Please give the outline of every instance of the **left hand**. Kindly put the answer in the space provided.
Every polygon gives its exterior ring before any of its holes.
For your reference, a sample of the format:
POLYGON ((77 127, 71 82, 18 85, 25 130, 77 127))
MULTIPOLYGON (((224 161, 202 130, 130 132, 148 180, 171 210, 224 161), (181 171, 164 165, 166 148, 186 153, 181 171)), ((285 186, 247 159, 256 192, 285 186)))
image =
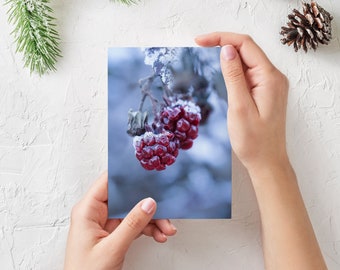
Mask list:
POLYGON ((64 270, 78 269, 117 270, 122 269, 125 255, 134 239, 138 238, 142 234, 153 237, 158 242, 162 243, 167 240, 167 236, 171 236, 176 233, 176 229, 169 220, 151 220, 156 210, 156 203, 152 198, 147 198, 139 202, 124 219, 108 219, 108 209, 107 202, 108 196, 107 189, 108 177, 106 172, 98 179, 80 202, 74 206, 72 210, 70 227, 67 244, 64 270))

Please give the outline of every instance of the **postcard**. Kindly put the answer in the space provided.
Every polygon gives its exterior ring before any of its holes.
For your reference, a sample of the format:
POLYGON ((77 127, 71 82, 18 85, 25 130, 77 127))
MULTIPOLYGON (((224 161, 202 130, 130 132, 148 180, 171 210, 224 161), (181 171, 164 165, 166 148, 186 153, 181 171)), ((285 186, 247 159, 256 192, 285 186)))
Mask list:
POLYGON ((109 178, 108 189, 109 218, 123 218, 142 198, 151 197, 156 200, 158 207, 154 218, 189 219, 220 219, 231 218, 231 148, 226 125, 227 113, 227 94, 220 67, 220 48, 180 47, 152 47, 148 48, 126 47, 114 47, 108 49, 108 174, 109 178))

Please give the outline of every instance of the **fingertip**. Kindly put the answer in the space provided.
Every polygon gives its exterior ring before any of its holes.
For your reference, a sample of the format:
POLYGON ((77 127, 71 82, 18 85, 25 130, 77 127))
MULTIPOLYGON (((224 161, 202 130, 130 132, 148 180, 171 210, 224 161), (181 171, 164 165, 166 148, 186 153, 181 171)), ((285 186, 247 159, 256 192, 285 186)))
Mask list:
POLYGON ((141 204, 141 208, 143 211, 145 213, 149 215, 152 213, 154 213, 156 209, 156 204, 155 200, 150 197, 149 197, 145 199, 144 199, 141 204))
POLYGON ((197 45, 202 46, 203 46, 202 40, 200 38, 196 37, 194 40, 197 45))
POLYGON ((201 46, 209 46, 208 42, 209 38, 209 36, 212 34, 203 34, 196 36, 194 39, 197 44, 201 46))
POLYGON ((233 47, 235 46, 230 45, 226 45, 222 47, 221 51, 222 59, 226 61, 230 61, 235 59, 237 55, 237 52, 235 48, 233 47))
POLYGON ((154 235, 153 237, 155 241, 161 243, 165 243, 167 240, 167 236, 163 233, 158 230, 157 230, 154 235))
POLYGON ((203 39, 208 35, 206 34, 199 34, 201 35, 197 35, 195 38, 195 41, 199 41, 203 39))
POLYGON ((172 229, 172 234, 170 235, 175 235, 177 233, 177 229, 178 228, 174 227, 172 229))
POLYGON ((170 225, 170 229, 172 230, 169 230, 167 235, 170 236, 172 236, 176 234, 177 233, 177 229, 171 222, 170 225))
POLYGON ((162 233, 163 232, 165 235, 170 236, 175 235, 177 231, 177 228, 173 225, 169 219, 158 219, 160 220, 155 220, 155 223, 156 225, 162 233))

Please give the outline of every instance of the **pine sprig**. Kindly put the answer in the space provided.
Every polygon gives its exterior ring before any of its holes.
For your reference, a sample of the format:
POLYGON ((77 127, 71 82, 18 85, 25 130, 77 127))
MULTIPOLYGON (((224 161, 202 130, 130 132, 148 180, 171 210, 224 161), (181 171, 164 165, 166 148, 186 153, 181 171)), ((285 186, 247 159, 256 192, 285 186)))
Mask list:
POLYGON ((55 18, 50 15, 54 12, 49 5, 50 0, 8 0, 4 3, 10 6, 8 12, 9 16, 8 21, 14 25, 15 29, 11 32, 15 37, 17 52, 23 52, 24 66, 29 68, 31 72, 36 72, 40 75, 42 75, 49 71, 56 71, 55 65, 58 57, 61 57, 61 52, 59 48, 59 44, 60 40, 58 32, 56 30, 55 18))
POLYGON ((128 5, 135 4, 141 0, 109 0, 112 2, 118 2, 128 5))

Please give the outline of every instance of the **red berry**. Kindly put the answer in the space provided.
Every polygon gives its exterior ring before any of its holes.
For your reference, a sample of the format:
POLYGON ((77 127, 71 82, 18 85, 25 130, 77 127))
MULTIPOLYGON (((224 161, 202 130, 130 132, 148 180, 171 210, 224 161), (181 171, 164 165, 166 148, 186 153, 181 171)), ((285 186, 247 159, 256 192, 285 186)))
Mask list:
POLYGON ((196 114, 198 113, 192 113, 194 112, 187 111, 184 116, 187 120, 188 119, 189 122, 194 125, 198 125, 200 121, 200 115, 196 114))
POLYGON ((197 138, 198 134, 198 127, 193 125, 192 125, 189 130, 188 130, 186 134, 188 135, 186 136, 190 138, 193 139, 197 138))
POLYGON ((164 146, 168 146, 169 144, 169 139, 166 134, 160 134, 160 135, 156 140, 157 143, 162 145, 164 146))
POLYGON ((177 121, 176 126, 177 130, 181 132, 185 132, 189 130, 191 126, 191 125, 188 121, 183 118, 181 118, 181 119, 177 121))
POLYGON ((150 164, 149 166, 149 162, 146 160, 141 160, 140 162, 143 168, 145 168, 147 170, 153 170, 153 168, 150 164))
POLYGON ((179 147, 177 143, 173 141, 171 141, 167 147, 168 152, 173 152, 179 148, 177 147, 179 147))
POLYGON ((175 135, 169 132, 164 130, 161 134, 155 134, 152 132, 147 132, 140 136, 135 136, 133 142, 135 149, 135 153, 136 157, 140 162, 142 167, 147 170, 164 170, 168 166, 172 165, 175 161, 178 154, 179 143, 175 135))
POLYGON ((169 120, 174 121, 180 119, 182 112, 181 108, 177 107, 173 107, 171 111, 170 109, 169 118, 169 120))
POLYGON ((182 142, 186 140, 187 136, 185 132, 181 132, 178 130, 177 129, 174 133, 176 137, 177 138, 178 138, 180 142, 182 142))
POLYGON ((145 137, 144 142, 146 145, 151 146, 155 144, 155 138, 150 136, 146 136, 148 137, 145 137))
POLYGON ((193 144, 193 140, 189 139, 185 140, 187 141, 182 142, 181 147, 182 149, 186 150, 191 148, 193 144))
POLYGON ((153 157, 153 148, 152 148, 148 146, 147 146, 143 148, 141 152, 144 158, 149 158, 153 157))
POLYGON ((140 152, 136 152, 135 154, 137 159, 140 161, 143 159, 143 154, 140 152))
POLYGON ((167 148, 165 146, 161 145, 155 145, 154 150, 155 155, 156 155, 160 157, 165 155, 167 151, 167 148))
POLYGON ((167 154, 164 155, 161 160, 162 160, 162 163, 168 165, 168 166, 173 164, 175 162, 176 158, 175 156, 174 158, 174 156, 167 153, 167 154))
POLYGON ((144 146, 144 142, 141 140, 137 141, 136 141, 134 145, 135 148, 139 150, 137 151, 141 151, 141 150, 144 146))
POLYGON ((154 156, 150 159, 149 160, 149 165, 154 166, 152 167, 157 168, 160 164, 160 158, 158 156, 154 156))
POLYGON ((158 171, 165 170, 166 169, 166 165, 165 165, 161 163, 160 165, 156 167, 157 172, 158 171))

